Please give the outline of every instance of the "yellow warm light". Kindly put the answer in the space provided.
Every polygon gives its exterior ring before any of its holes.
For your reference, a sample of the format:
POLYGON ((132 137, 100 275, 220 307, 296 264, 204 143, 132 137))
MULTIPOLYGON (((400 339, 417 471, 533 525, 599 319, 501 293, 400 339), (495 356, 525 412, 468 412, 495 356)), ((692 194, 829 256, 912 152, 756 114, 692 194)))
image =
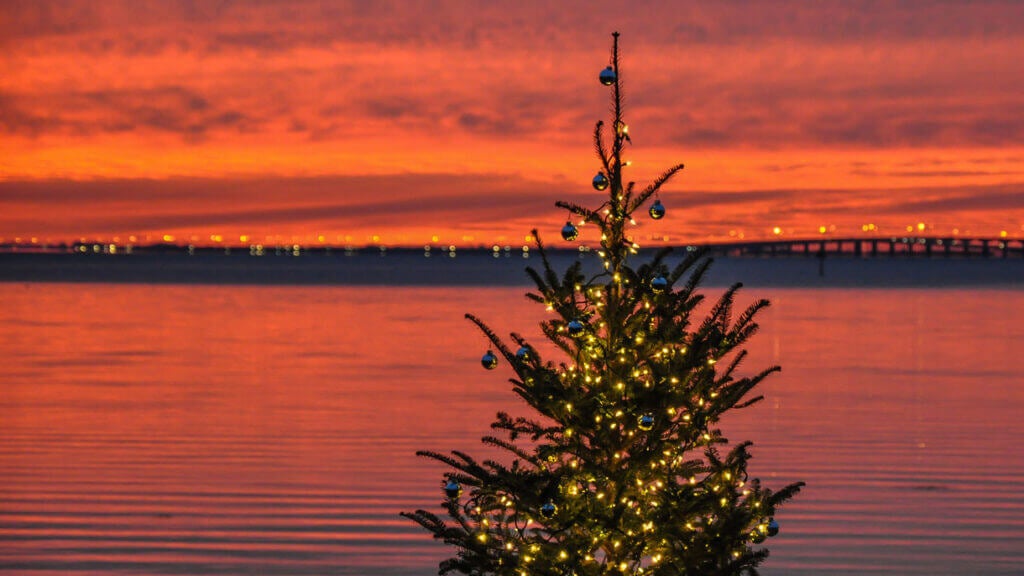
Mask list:
POLYGON ((779 235, 782 233, 782 229, 780 227, 776 226, 777 227, 773 227, 772 232, 775 235, 779 235))
POLYGON ((175 236, 167 234, 166 234, 162 236, 163 241, 167 242, 171 242, 175 241, 175 236))

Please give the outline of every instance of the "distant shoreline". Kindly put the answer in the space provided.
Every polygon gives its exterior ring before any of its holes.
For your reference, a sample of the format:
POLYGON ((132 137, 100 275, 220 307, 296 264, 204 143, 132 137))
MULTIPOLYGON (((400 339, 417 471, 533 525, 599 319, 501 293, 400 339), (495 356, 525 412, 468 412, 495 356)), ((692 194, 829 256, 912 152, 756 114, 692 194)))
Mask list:
MULTIPOLYGON (((532 251, 526 259, 521 252, 491 254, 485 251, 465 251, 452 258, 445 252, 434 252, 429 258, 418 252, 365 253, 297 256, 271 254, 256 258, 247 254, 135 254, 129 255, 0 253, 0 282, 22 282, 283 285, 373 285, 530 286, 532 282, 525 272, 525 266, 542 267, 538 253, 532 251)), ((970 258, 830 257, 822 261, 812 255, 767 258, 745 257, 717 257, 705 284, 717 287, 739 282, 752 286, 835 287, 990 287, 1024 288, 1024 259, 970 258), (821 264, 825 275, 818 275, 821 264)), ((583 260, 585 271, 593 275, 601 269, 596 254, 554 250, 548 255, 559 273, 574 261, 583 260)), ((681 253, 670 256, 667 263, 672 266, 682 258, 681 253)))

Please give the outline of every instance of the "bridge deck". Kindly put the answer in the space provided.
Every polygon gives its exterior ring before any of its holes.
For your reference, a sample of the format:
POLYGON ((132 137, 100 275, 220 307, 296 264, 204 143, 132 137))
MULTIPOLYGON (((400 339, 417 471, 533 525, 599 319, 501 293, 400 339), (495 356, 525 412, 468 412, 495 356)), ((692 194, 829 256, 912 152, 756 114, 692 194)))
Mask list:
POLYGON ((813 256, 824 257, 836 255, 863 257, 897 256, 910 257, 916 256, 937 257, 992 257, 997 258, 1024 257, 1024 239, 945 237, 919 237, 905 236, 889 238, 839 238, 778 240, 709 244, 705 245, 714 253, 731 256, 813 256))

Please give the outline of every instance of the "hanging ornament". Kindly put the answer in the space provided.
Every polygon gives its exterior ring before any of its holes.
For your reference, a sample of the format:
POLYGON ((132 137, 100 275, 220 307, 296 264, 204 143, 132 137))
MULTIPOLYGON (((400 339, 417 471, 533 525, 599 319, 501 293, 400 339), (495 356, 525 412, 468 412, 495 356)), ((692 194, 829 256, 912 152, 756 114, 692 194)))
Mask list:
POLYGON ((602 172, 598 172, 594 177, 592 183, 593 187, 598 191, 602 191, 608 188, 610 182, 606 175, 602 172))
POLYGON ((609 86, 615 83, 617 75, 614 69, 610 65, 600 72, 599 77, 600 82, 605 86, 609 86))
POLYGON ((462 491, 461 485, 457 481, 451 480, 444 486, 444 491, 447 497, 451 499, 456 499, 461 495, 462 491))
POLYGON ((564 240, 569 241, 575 240, 578 235, 578 230, 571 222, 567 221, 565 225, 561 230, 561 234, 564 240))
POLYGON ((764 530, 761 529, 761 526, 758 526, 751 534, 751 541, 756 544, 762 543, 766 540, 767 536, 764 530))
POLYGON ((481 363, 484 368, 490 370, 495 369, 498 363, 498 360, 495 354, 489 349, 481 358, 481 363))
POLYGON ((517 351, 515 355, 517 360, 520 362, 527 362, 530 358, 530 349, 526 346, 521 346, 517 351))
POLYGON ((576 337, 582 334, 584 330, 584 324, 577 319, 572 319, 567 325, 567 329, 569 336, 576 337))
POLYGON ((778 522, 774 520, 775 519, 770 517, 767 530, 767 535, 771 537, 776 536, 779 532, 780 527, 778 522))
POLYGON ((658 276, 651 281, 651 286, 652 290, 656 293, 660 293, 664 291, 668 286, 668 280, 663 276, 658 276))
POLYGON ((659 199, 656 199, 654 203, 650 206, 649 213, 651 218, 657 220, 662 218, 665 216, 666 210, 659 199))
POLYGON ((640 416, 638 423, 638 427, 642 430, 647 431, 652 429, 654 424, 655 419, 653 414, 648 413, 640 416))
POLYGON ((554 503, 550 501, 541 506, 540 511, 541 516, 545 518, 545 519, 549 519, 553 517, 557 511, 557 507, 554 503))

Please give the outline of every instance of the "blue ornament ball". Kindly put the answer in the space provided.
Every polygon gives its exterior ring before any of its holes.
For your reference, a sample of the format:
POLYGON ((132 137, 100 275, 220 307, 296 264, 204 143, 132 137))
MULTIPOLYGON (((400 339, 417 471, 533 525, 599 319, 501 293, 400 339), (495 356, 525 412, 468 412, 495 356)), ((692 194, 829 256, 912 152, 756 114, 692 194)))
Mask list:
POLYGON ((662 292, 666 290, 668 286, 668 280, 663 276, 658 276, 651 281, 651 287, 654 292, 658 293, 662 292))
POLYGON ((592 183, 593 187, 598 191, 602 191, 608 188, 610 182, 606 175, 602 172, 598 172, 594 177, 592 183))
POLYGON ((658 198, 651 206, 649 210, 649 214, 651 218, 657 220, 662 218, 665 216, 666 210, 664 206, 658 198))
POLYGON ((557 511, 557 507, 554 503, 550 501, 541 506, 540 511, 541 516, 547 519, 551 518, 555 515, 557 511))
POLYGON ((461 485, 457 481, 451 480, 444 486, 444 491, 447 497, 453 499, 457 498, 461 495, 462 491, 461 485))
POLYGON ((599 77, 600 82, 605 86, 609 86, 615 83, 617 76, 615 71, 610 65, 600 72, 599 77))
POLYGON ((530 350, 527 346, 521 346, 517 351, 515 355, 517 360, 521 362, 525 362, 529 360, 531 355, 530 350))
POLYGON ((571 222, 567 221, 565 225, 561 230, 561 234, 564 240, 569 241, 575 240, 578 236, 578 229, 571 222))
POLYGON ((484 368, 488 370, 492 370, 496 367, 498 363, 498 359, 496 355, 489 349, 481 358, 481 363, 484 368))
POLYGON ((584 330, 584 324, 577 319, 572 319, 567 325, 567 330, 569 335, 574 337, 578 336, 582 334, 584 330))
POLYGON ((639 418, 638 425, 641 430, 651 430, 653 427, 655 419, 653 415, 649 413, 643 415, 639 418))
POLYGON ((776 536, 779 532, 780 527, 778 522, 771 518, 768 524, 767 534, 771 537, 776 536))

